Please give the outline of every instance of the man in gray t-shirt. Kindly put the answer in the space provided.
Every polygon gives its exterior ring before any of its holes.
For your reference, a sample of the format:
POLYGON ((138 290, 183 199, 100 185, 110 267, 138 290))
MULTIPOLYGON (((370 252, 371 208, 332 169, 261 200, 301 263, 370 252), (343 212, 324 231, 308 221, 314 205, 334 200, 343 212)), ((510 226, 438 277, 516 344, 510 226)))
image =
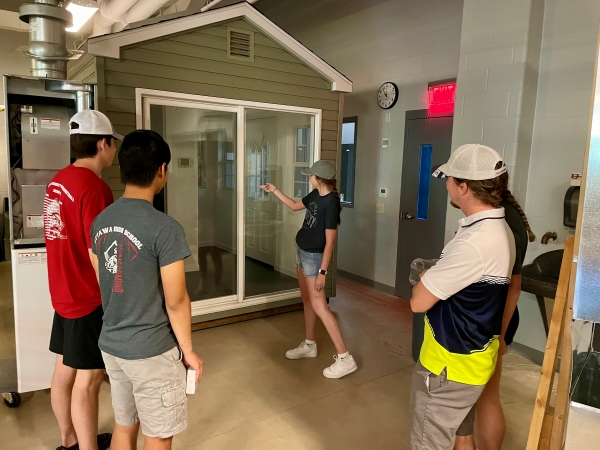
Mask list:
POLYGON ((126 188, 122 198, 106 209, 95 219, 91 230, 93 262, 99 282, 104 313, 99 345, 110 380, 116 424, 112 443, 115 448, 126 448, 136 440, 140 425, 148 447, 170 449, 173 436, 187 427, 186 366, 196 371, 196 383, 202 375, 202 361, 193 350, 191 336, 191 305, 185 282, 184 259, 191 255, 182 226, 172 218, 156 210, 152 204, 153 197, 163 189, 168 178, 167 167, 170 161, 170 148, 160 135, 150 130, 137 130, 125 137, 119 151, 121 179, 126 188))
POLYGON ((163 267, 191 256, 182 226, 172 218, 156 210, 148 201, 134 198, 122 198, 96 218, 92 228, 93 252, 98 256, 100 284, 104 310, 103 325, 98 345, 102 351, 116 357, 130 360, 152 358, 178 346, 165 307, 158 267, 163 267))

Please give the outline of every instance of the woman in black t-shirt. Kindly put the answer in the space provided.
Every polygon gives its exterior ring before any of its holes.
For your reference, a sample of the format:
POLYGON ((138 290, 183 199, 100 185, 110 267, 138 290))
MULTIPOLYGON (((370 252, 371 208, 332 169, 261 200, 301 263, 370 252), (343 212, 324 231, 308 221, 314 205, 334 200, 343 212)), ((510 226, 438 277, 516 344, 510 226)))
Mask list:
POLYGON ((302 172, 309 177, 314 190, 300 201, 296 201, 286 196, 271 183, 260 186, 264 191, 273 193, 287 206, 294 211, 306 210, 304 222, 296 237, 297 255, 296 270, 304 308, 306 339, 296 348, 288 351, 285 356, 289 359, 314 358, 317 354, 314 331, 317 316, 321 319, 335 346, 338 354, 334 356, 336 362, 322 372, 326 378, 340 378, 357 370, 357 365, 354 359, 347 351, 337 320, 327 306, 324 288, 327 271, 332 255, 338 226, 340 222, 341 205, 336 186, 335 167, 329 161, 318 161, 309 169, 302 172))
MULTIPOLYGON (((528 244, 536 239, 523 210, 508 188, 508 172, 500 176, 503 185, 502 200, 500 204, 505 210, 505 219, 513 234, 515 242, 515 259, 502 322, 502 330, 499 338, 500 344, 497 363, 495 371, 478 400, 477 407, 470 414, 477 413, 474 427, 478 449, 501 449, 504 437, 506 425, 500 398, 500 383, 502 368, 502 358, 507 350, 507 346, 512 343, 519 323, 519 315, 517 304, 521 291, 521 271, 528 244)), ((459 450, 474 448, 473 430, 469 430, 465 433, 459 428, 454 449, 459 450)))

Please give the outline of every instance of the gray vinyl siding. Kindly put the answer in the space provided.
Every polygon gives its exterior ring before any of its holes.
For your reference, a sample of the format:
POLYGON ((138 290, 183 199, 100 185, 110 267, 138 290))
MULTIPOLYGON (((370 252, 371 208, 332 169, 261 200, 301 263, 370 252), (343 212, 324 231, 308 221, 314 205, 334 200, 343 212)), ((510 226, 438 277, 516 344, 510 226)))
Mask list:
MULTIPOLYGON (((338 161, 341 133, 341 93, 331 92, 331 83, 244 20, 238 19, 233 21, 187 31, 183 33, 136 44, 121 50, 120 61, 98 57, 88 66, 97 69, 99 109, 106 113, 117 131, 124 135, 134 130, 136 126, 135 88, 142 88, 234 99, 321 109, 322 113, 321 158, 331 161, 339 167, 338 161), (254 62, 249 62, 227 58, 227 26, 255 32, 254 62)), ((116 160, 113 166, 103 171, 103 177, 113 191, 115 199, 121 196, 124 188, 120 182, 119 169, 116 160)), ((325 293, 329 296, 335 296, 335 261, 332 261, 325 293)), ((91 69, 82 62, 72 69, 73 77, 91 76, 91 69)))

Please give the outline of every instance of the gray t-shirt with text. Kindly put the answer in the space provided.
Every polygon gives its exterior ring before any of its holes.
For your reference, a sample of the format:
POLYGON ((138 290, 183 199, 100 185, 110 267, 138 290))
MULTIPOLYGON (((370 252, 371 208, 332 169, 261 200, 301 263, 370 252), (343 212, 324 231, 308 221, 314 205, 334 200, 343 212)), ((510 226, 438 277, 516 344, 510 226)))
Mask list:
POLYGON ((129 360, 150 358, 161 354, 176 346, 177 342, 168 318, 160 274, 160 268, 186 258, 191 255, 182 226, 172 218, 158 211, 147 201, 139 199, 121 198, 102 212, 94 221, 91 232, 93 253, 98 257, 100 284, 104 314, 99 346, 101 350, 113 356, 129 360))

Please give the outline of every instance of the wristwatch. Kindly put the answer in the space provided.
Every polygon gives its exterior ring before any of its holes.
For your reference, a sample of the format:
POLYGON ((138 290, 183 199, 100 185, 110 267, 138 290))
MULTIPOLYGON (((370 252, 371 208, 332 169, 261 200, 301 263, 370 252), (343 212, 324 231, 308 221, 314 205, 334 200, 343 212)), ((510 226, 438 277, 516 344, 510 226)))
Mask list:
POLYGON ((325 270, 321 270, 323 269, 319 270, 319 274, 322 275, 326 275, 327 273, 327 271, 325 270))

